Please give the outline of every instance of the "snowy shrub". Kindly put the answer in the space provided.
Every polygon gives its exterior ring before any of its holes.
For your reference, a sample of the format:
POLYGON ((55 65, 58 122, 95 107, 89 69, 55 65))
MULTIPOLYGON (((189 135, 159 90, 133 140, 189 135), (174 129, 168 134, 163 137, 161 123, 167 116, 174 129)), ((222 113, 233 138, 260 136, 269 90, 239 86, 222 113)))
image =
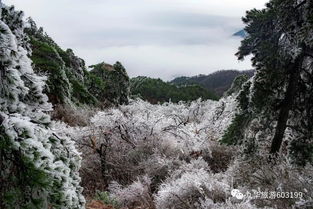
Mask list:
POLYGON ((211 143, 210 150, 212 152, 208 153, 205 152, 201 153, 201 154, 203 158, 208 164, 212 172, 215 173, 225 172, 233 162, 233 161, 238 153, 238 150, 234 147, 227 146, 214 142, 215 143, 211 143))
POLYGON ((153 206, 153 202, 152 195, 150 190, 150 186, 151 182, 150 178, 146 176, 142 176, 144 177, 141 177, 130 185, 124 187, 120 185, 116 182, 114 182, 109 186, 110 194, 111 192, 111 197, 115 199, 123 206, 131 207, 132 208, 138 206, 145 208, 152 208, 153 206))
POLYGON ((81 157, 75 148, 73 141, 66 137, 61 137, 50 129, 50 117, 45 113, 51 110, 51 105, 47 102, 48 98, 42 91, 45 84, 45 79, 34 74, 27 49, 27 39, 23 31, 23 27, 24 23, 22 19, 23 13, 15 11, 13 7, 7 7, 2 4, 0 20, 0 139, 1 175, 0 204, 0 208, 83 208, 85 200, 81 194, 82 190, 79 184, 80 180, 78 173, 80 166, 81 157))
POLYGON ((204 169, 209 167, 203 160, 196 160, 188 164, 183 165, 178 169, 172 172, 170 177, 160 186, 159 190, 155 196, 156 207, 159 208, 194 208, 200 203, 201 199, 206 198, 210 199, 215 202, 224 202, 227 198, 230 191, 230 187, 228 183, 227 179, 223 179, 223 177, 212 174, 204 169))
POLYGON ((301 192, 303 197, 301 198, 276 198, 272 200, 270 199, 258 199, 252 201, 259 206, 270 206, 280 208, 288 208, 294 205, 303 203, 308 204, 313 201, 313 168, 310 164, 305 167, 299 167, 293 164, 291 164, 289 160, 285 158, 278 158, 275 164, 269 163, 267 158, 260 156, 252 159, 239 162, 231 172, 234 174, 234 184, 238 186, 246 185, 244 190, 252 192, 253 191, 264 191, 287 192, 301 192))
POLYGON ((115 199, 111 198, 109 192, 104 192, 96 191, 95 200, 99 200, 103 202, 104 204, 112 206, 117 208, 118 206, 119 208, 119 204, 115 199))
POLYGON ((96 108, 80 106, 80 107, 74 105, 64 104, 59 104, 54 107, 51 116, 53 120, 58 120, 62 121, 71 126, 86 126, 91 122, 89 121, 92 116, 96 114, 97 109, 96 108))

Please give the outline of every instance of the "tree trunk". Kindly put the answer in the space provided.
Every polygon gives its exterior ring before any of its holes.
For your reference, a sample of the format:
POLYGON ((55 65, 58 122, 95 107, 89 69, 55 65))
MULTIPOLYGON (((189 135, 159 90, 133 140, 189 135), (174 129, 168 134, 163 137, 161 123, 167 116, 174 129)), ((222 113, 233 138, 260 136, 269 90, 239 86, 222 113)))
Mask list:
POLYGON ((300 55, 295 61, 295 62, 288 67, 288 72, 291 72, 290 73, 287 90, 282 104, 282 108, 280 110, 276 128, 275 134, 273 138, 270 153, 273 154, 278 153, 280 149, 284 135, 287 126, 287 122, 289 117, 289 113, 292 108, 292 107, 297 89, 299 78, 299 72, 303 62, 304 56, 300 55))
POLYGON ((107 148, 105 144, 101 144, 100 148, 98 149, 97 150, 98 153, 100 158, 101 168, 101 173, 103 180, 106 185, 105 186, 109 185, 108 184, 107 173, 107 161, 106 156, 107 152, 106 154, 107 149, 105 148, 107 148))

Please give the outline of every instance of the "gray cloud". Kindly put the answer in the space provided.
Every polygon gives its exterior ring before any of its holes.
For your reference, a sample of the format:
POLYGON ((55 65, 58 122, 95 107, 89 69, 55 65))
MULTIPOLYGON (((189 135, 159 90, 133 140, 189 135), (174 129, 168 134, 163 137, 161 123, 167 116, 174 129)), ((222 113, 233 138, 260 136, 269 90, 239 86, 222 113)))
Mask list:
POLYGON ((156 14, 152 14, 144 18, 145 23, 148 24, 158 25, 164 27, 168 26, 169 27, 179 27, 198 28, 202 28, 221 27, 225 28, 237 26, 238 28, 238 22, 239 22, 237 17, 230 17, 218 15, 202 14, 190 12, 180 11, 168 11, 164 12, 160 12, 156 14))
POLYGON ((118 60, 122 61, 131 76, 144 75, 169 79, 176 75, 193 75, 201 73, 206 74, 216 70, 225 69, 248 69, 252 66, 249 61, 239 63, 234 55, 240 43, 239 39, 234 38, 230 35, 243 27, 240 16, 244 15, 244 11, 250 8, 262 6, 266 0, 239 0, 235 1, 231 0, 210 1, 204 0, 134 0, 130 1, 120 0, 92 0, 88 1, 76 0, 4 0, 4 3, 16 5, 18 9, 24 10, 27 16, 32 16, 39 25, 44 27, 48 34, 54 38, 63 48, 71 48, 89 64, 105 61, 111 63, 118 60))

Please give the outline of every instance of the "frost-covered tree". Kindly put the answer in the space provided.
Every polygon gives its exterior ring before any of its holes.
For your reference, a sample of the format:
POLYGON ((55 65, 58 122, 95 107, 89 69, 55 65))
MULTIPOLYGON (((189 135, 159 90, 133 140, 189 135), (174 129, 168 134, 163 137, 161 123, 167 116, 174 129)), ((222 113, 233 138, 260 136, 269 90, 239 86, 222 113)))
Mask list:
POLYGON ((252 62, 257 71, 253 79, 246 84, 239 97, 241 105, 241 112, 233 122, 237 123, 238 132, 233 131, 233 135, 228 131, 228 139, 233 143, 239 143, 243 142, 247 145, 248 151, 264 149, 273 154, 280 152, 289 153, 298 163, 303 164, 307 161, 313 161, 313 104, 313 90, 312 92, 313 82, 313 0, 270 0, 265 9, 259 10, 255 9, 248 11, 246 17, 243 18, 248 36, 243 40, 237 56, 241 59, 248 55, 253 54, 252 62))
POLYGON ((0 208, 83 208, 85 200, 81 194, 82 190, 79 184, 80 180, 78 173, 81 158, 79 154, 76 150, 73 142, 68 138, 60 137, 50 129, 50 117, 45 113, 51 110, 51 106, 46 95, 42 93, 45 82, 45 78, 36 75, 33 71, 29 57, 30 52, 27 43, 27 37, 24 33, 24 29, 23 12, 15 11, 13 7, 8 7, 1 4, 0 29, 0 172, 0 208))

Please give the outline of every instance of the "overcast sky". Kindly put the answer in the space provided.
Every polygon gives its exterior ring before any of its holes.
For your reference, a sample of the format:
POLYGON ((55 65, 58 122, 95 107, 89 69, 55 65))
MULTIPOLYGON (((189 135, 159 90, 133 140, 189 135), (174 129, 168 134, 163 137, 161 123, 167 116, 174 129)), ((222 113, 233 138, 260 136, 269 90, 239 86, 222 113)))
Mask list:
POLYGON ((2 0, 6 5, 14 4, 18 9, 25 11, 26 16, 31 16, 36 21, 38 26, 43 26, 46 32, 63 48, 72 48, 76 54, 85 60, 88 66, 103 61, 112 64, 116 61, 121 61, 131 77, 142 75, 161 78, 168 80, 176 76, 187 75, 208 74, 217 70, 226 69, 236 69, 243 70, 251 68, 250 61, 238 62, 234 55, 240 43, 240 39, 231 36, 243 27, 241 19, 247 9, 262 8, 267 1, 262 0, 138 0, 34 0, 2 0))

